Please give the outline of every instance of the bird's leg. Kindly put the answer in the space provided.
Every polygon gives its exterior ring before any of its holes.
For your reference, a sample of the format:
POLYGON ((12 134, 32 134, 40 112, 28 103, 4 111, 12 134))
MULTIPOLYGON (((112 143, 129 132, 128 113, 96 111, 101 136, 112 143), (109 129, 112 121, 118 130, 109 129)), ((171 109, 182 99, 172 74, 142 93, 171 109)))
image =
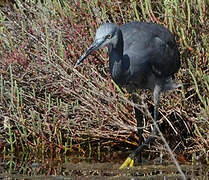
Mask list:
POLYGON ((154 104, 154 128, 152 132, 153 135, 157 134, 156 133, 156 128, 157 124, 155 123, 157 123, 158 113, 158 107, 159 103, 160 95, 162 89, 160 85, 156 85, 153 92, 154 104))
MULTIPOLYGON (((137 125, 139 141, 139 145, 137 149, 140 147, 144 146, 143 145, 142 143, 143 139, 142 135, 143 131, 142 127, 143 125, 143 114, 138 108, 134 106, 135 113, 135 117, 137 121, 137 125)), ((141 162, 141 151, 139 151, 136 155, 135 150, 133 154, 132 152, 129 156, 125 161, 120 167, 119 169, 122 169, 126 167, 132 167, 134 163, 134 159, 137 157, 138 157, 137 162, 141 162)), ((137 103, 137 98, 135 94, 133 92, 132 96, 132 99, 135 104, 137 103)))
POLYGON ((158 107, 160 96, 161 91, 161 87, 160 85, 156 85, 153 92, 154 102, 154 119, 153 117, 154 128, 151 133, 151 134, 146 140, 143 144, 139 145, 138 147, 131 156, 135 156, 136 158, 140 153, 141 155, 141 150, 146 146, 152 142, 154 141, 156 133, 156 129, 157 123, 156 125, 158 114, 158 107))
MULTIPOLYGON (((139 138, 139 143, 140 143, 136 150, 131 154, 129 156, 126 160, 120 167, 119 169, 123 169, 125 167, 131 167, 133 166, 134 158, 138 156, 141 158, 141 150, 146 146, 152 142, 154 141, 157 129, 157 123, 158 111, 158 107, 160 96, 161 91, 162 89, 160 85, 156 85, 153 92, 154 102, 154 116, 153 120, 154 128, 151 133, 151 134, 142 145, 142 138, 139 138)), ((142 117, 141 119, 141 123, 139 118, 137 118, 137 116, 140 117, 139 114, 142 113, 139 109, 135 108, 135 115, 137 119, 138 132, 139 136, 143 137, 142 136, 142 131, 143 133, 142 126, 142 117)), ((133 100, 135 101, 136 99, 137 98, 133 96, 133 100)))
MULTIPOLYGON (((139 138, 138 142, 138 146, 141 146, 143 141, 143 135, 142 137, 143 131, 143 113, 136 107, 134 107, 135 113, 135 117, 137 121, 138 139, 139 138)), ((141 152, 140 151, 136 158, 138 159, 136 161, 139 163, 143 162, 142 161, 141 156, 141 152)), ((137 98, 135 94, 132 94, 132 98, 134 103, 136 104, 137 102, 137 98)))

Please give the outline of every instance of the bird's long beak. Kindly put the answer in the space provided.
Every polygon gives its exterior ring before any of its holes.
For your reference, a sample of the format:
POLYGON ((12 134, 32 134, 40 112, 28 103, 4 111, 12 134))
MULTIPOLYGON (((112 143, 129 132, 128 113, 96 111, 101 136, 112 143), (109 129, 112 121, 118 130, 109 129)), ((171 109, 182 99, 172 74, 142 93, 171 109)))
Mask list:
POLYGON ((74 67, 74 68, 78 67, 81 62, 92 52, 100 48, 103 43, 105 40, 106 39, 101 38, 103 39, 98 39, 93 42, 90 46, 84 53, 80 58, 81 59, 78 59, 74 67))

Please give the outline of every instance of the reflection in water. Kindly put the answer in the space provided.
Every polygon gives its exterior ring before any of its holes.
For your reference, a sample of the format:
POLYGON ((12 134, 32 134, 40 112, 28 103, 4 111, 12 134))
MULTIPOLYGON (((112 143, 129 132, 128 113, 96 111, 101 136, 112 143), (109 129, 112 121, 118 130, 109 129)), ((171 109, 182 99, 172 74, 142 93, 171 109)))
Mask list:
MULTIPOLYGON (((26 154, 21 156, 21 158, 13 156, 15 155, 0 156, 0 179, 65 179, 96 179, 100 178, 111 179, 161 179, 179 179, 180 176, 176 167, 171 163, 164 165, 143 165, 134 167, 130 169, 118 170, 119 165, 123 161, 116 158, 118 157, 116 156, 108 161, 110 161, 115 158, 118 162, 99 162, 98 160, 88 159, 83 158, 78 156, 70 156, 50 158, 44 157, 32 157, 28 155, 30 154, 26 154)), ((202 165, 195 166, 189 165, 182 165, 181 167, 188 179, 208 179, 209 167, 202 165)))

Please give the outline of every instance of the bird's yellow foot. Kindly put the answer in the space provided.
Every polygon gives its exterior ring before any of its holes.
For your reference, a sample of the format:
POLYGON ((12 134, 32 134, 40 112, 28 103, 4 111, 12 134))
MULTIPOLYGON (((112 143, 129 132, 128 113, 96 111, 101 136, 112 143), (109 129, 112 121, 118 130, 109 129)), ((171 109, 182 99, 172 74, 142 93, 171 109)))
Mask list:
POLYGON ((128 167, 133 167, 134 162, 134 158, 128 157, 120 167, 119 169, 122 169, 128 167))

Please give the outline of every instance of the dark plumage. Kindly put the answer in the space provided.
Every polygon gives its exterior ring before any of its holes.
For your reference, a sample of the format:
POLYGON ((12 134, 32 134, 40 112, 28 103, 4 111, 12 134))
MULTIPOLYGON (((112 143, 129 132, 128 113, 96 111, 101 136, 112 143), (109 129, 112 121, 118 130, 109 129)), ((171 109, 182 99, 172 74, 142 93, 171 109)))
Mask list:
MULTIPOLYGON (((142 22, 132 22, 118 26, 111 23, 107 23, 100 26, 96 33, 95 41, 92 44, 76 63, 75 68, 93 51, 106 46, 108 47, 109 61, 109 69, 113 80, 120 86, 127 87, 131 91, 138 89, 148 89, 152 90, 154 98, 154 120, 157 121, 159 96, 162 91, 170 90, 179 87, 172 79, 174 75, 180 68, 180 56, 174 37, 169 30, 158 24, 142 22)), ((133 156, 140 155, 140 151, 143 146, 142 143, 142 123, 141 112, 135 108, 139 137, 139 146, 133 156)), ((149 138, 144 143, 148 143, 154 138, 149 138)), ((133 97, 134 103, 137 99, 133 97)))

